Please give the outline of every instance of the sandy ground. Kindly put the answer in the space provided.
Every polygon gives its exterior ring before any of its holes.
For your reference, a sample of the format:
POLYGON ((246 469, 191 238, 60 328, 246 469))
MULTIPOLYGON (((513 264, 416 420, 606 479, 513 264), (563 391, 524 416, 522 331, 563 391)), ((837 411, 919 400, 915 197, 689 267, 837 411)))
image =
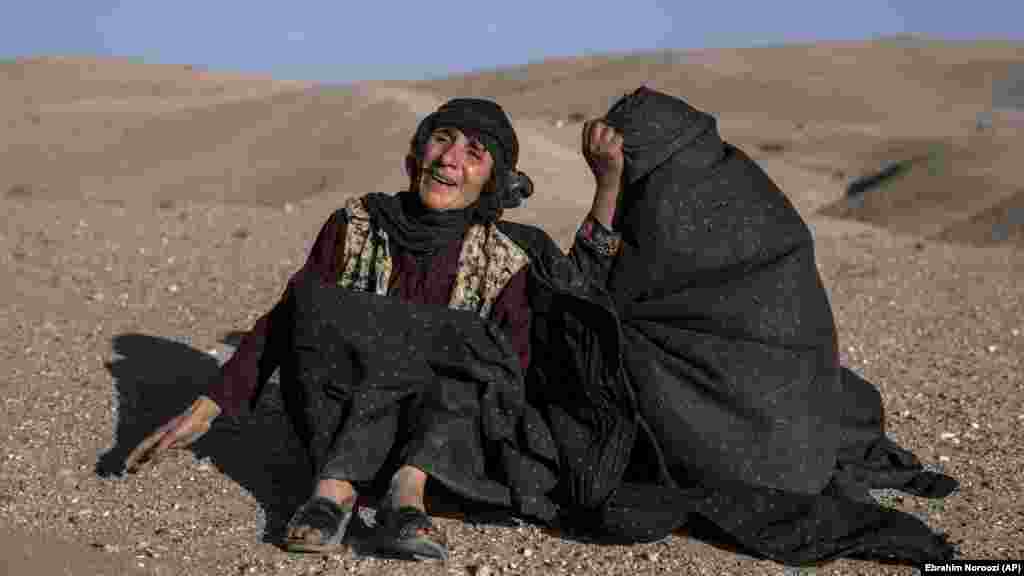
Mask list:
MULTIPOLYGON (((448 514, 438 520, 455 542, 448 565, 412 565, 360 555, 291 556, 274 546, 287 519, 309 490, 309 474, 272 393, 249 422, 219 423, 192 451, 177 453, 142 474, 121 477, 118 466, 132 446, 157 425, 185 407, 215 376, 219 351, 274 303, 286 279, 301 263, 321 223, 344 199, 371 191, 397 191, 404 183, 401 160, 417 120, 448 96, 480 94, 497 98, 512 114, 523 147, 521 165, 537 182, 538 194, 510 217, 543 226, 565 247, 591 201, 590 177, 580 155, 578 117, 601 114, 614 98, 644 83, 676 94, 719 116, 723 135, 752 154, 782 186, 815 231, 819 264, 837 316, 844 362, 882 388, 892 437, 962 481, 961 491, 941 502, 905 497, 885 502, 916 514, 950 535, 970 558, 1024 558, 1024 376, 1023 217, 1020 118, 1008 111, 979 133, 975 118, 991 103, 991 86, 1008 62, 1024 62, 1024 46, 996 43, 961 45, 878 42, 567 59, 431 82, 320 86, 116 60, 49 58, 0 63, 0 205, 0 256, 9 281, 0 285, 3 410, 0 417, 0 564, 11 574, 780 574, 784 569, 677 535, 662 543, 630 547, 581 545, 531 527, 478 526, 448 514), (847 183, 881 163, 917 155, 930 159, 851 206, 843 196, 847 183)), ((910 569, 841 560, 815 569, 820 574, 906 574, 910 569)))

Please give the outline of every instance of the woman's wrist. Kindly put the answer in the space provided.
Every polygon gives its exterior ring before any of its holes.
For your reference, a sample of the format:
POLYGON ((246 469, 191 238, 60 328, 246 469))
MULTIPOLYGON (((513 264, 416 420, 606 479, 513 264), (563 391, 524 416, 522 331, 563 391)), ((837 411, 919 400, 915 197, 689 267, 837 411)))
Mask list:
POLYGON ((584 221, 579 230, 578 235, 584 243, 590 246, 592 250, 605 257, 613 257, 617 255, 621 247, 621 235, 612 230, 603 224, 591 214, 584 221))
POLYGON ((622 187, 618 183, 612 184, 603 184, 599 183, 596 188, 595 195, 590 214, 599 223, 609 230, 613 230, 613 221, 619 195, 622 187))

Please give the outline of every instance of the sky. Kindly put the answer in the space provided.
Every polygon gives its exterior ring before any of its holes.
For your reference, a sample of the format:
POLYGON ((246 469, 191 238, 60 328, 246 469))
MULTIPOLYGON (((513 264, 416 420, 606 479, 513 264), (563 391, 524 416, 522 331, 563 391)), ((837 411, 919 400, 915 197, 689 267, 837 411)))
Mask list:
POLYGON ((603 3, 571 0, 526 0, 499 2, 480 0, 437 0, 429 2, 323 0, 282 2, 221 0, 217 1, 178 0, 174 2, 100 0, 4 2, 8 3, 0 23, 0 59, 45 55, 89 55, 130 57, 153 63, 191 64, 214 70, 268 73, 281 78, 330 82, 389 79, 411 80, 534 62, 549 57, 669 49, 736 47, 827 40, 859 39, 910 32, 952 39, 997 38, 1024 40, 1024 0, 977 0, 970 2, 938 2, 928 0, 833 2, 816 0, 736 1, 633 0, 603 3))

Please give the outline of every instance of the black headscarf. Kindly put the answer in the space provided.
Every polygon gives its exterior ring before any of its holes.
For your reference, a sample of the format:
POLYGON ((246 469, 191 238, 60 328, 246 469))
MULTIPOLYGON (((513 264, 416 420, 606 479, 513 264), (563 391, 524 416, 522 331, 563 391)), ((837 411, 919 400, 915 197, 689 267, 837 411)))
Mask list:
POLYGON ((532 183, 526 175, 515 170, 518 157, 518 140, 508 117, 499 105, 489 100, 466 98, 460 98, 449 101, 421 122, 412 140, 412 146, 417 156, 422 158, 425 145, 431 133, 439 127, 453 127, 479 138, 494 160, 492 187, 485 188, 479 200, 460 210, 432 211, 423 206, 417 193, 408 190, 395 195, 371 194, 367 199, 367 205, 373 219, 387 234, 395 245, 417 256, 430 255, 462 238, 472 224, 489 224, 498 220, 504 208, 518 206, 521 200, 532 193, 532 183))

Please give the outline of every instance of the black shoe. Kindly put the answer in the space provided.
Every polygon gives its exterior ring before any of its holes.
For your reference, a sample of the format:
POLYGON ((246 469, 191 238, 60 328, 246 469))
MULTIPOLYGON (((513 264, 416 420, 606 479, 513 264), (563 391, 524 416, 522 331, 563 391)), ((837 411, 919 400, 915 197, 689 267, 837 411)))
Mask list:
POLYGON ((422 560, 447 560, 448 555, 447 538, 433 523, 425 512, 414 507, 403 507, 396 510, 382 505, 377 514, 377 525, 375 537, 375 548, 378 553, 405 559, 422 560))
POLYGON ((324 497, 314 496, 298 509, 288 523, 284 543, 285 549, 290 552, 330 553, 340 550, 345 533, 355 510, 355 498, 351 499, 346 508, 332 500, 324 497), (300 527, 312 528, 312 533, 307 533, 307 538, 296 538, 287 536, 300 527))

